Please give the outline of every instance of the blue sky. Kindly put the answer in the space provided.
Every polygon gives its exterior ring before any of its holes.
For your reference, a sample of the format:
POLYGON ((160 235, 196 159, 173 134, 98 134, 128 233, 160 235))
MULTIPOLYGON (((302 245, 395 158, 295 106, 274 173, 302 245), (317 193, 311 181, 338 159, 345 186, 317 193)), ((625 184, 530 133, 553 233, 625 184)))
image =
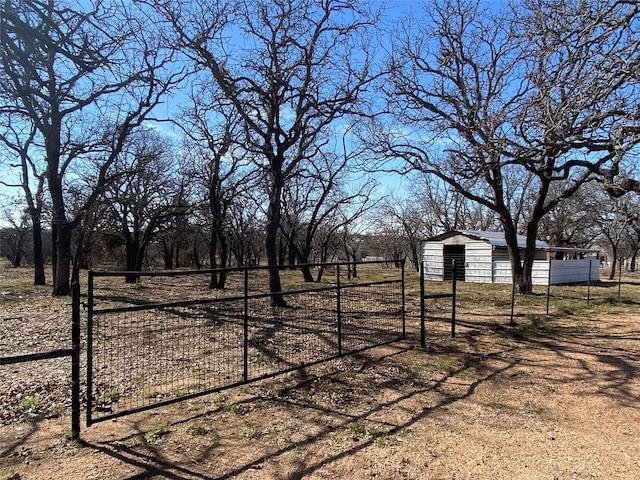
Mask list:
MULTIPOLYGON (((385 18, 390 22, 396 21, 400 17, 407 13, 410 9, 418 7, 421 3, 420 1, 410 0, 393 0, 384 3, 386 4, 385 18)), ((18 183, 19 179, 16 168, 8 168, 7 165, 13 163, 13 154, 0 148, 0 176, 3 181, 10 183, 18 183)), ((400 190, 404 188, 403 181, 397 176, 389 174, 379 175, 378 179, 383 185, 379 193, 384 195, 393 192, 395 195, 400 190)), ((184 103, 183 96, 178 92, 164 100, 163 104, 158 107, 157 112, 158 116, 169 116, 184 103)), ((4 206, 5 202, 3 197, 22 197, 23 193, 20 188, 9 188, 0 184, 0 200, 4 206)), ((172 137, 178 138, 177 130, 165 123, 161 124, 153 123, 147 123, 162 132, 172 137)), ((382 1, 376 1, 372 3, 373 8, 382 5, 382 1)))

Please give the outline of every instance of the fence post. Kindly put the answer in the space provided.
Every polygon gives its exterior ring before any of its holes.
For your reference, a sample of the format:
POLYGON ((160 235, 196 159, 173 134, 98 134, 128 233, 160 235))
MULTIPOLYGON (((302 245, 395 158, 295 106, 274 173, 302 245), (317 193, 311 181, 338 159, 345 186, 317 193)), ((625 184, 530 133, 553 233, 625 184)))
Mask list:
POLYGON ((618 299, 622 298, 621 297, 621 277, 622 271, 623 259, 621 258, 620 257, 619 261, 618 278, 618 299))
MULTIPOLYGON (((340 271, 340 266, 338 263, 336 266, 336 278, 337 290, 336 303, 337 313, 338 347, 338 355, 341 356, 342 354, 342 323, 341 300, 341 294, 340 271)), ((350 269, 349 265, 346 266, 350 269)))
POLYGON ((592 265, 592 259, 590 259, 589 262, 589 272, 588 276, 587 295, 587 306, 590 307, 590 289, 591 285, 592 265))
POLYGON ((420 264, 420 332, 421 344, 422 348, 426 348, 425 329, 425 301, 424 294, 425 296, 424 273, 424 261, 421 261, 420 264))
POLYGON ((550 255, 549 254, 548 275, 547 291, 546 308, 546 314, 548 317, 549 313, 550 302, 551 280, 552 276, 551 272, 552 266, 552 259, 550 255))
POLYGON ((514 318, 515 299, 516 281, 517 280, 515 275, 512 275, 512 281, 511 302, 511 309, 510 324, 511 326, 515 325, 514 318))
POLYGON ((93 422, 92 418, 93 388, 93 315, 94 297, 93 293, 94 287, 94 272, 90 269, 88 273, 87 292, 87 331, 86 378, 87 387, 86 424, 87 427, 91 426, 93 422))
POLYGON ((456 261, 454 258, 452 261, 452 307, 451 330, 451 337, 453 338, 455 337, 456 317, 456 282, 457 268, 456 261))
POLYGON ((80 411, 81 407, 80 394, 80 300, 80 286, 78 282, 74 282, 72 285, 72 342, 71 368, 71 387, 72 385, 71 405, 72 441, 80 441, 80 411))
POLYGON ((248 310, 248 298, 249 280, 248 282, 249 270, 245 266, 244 273, 244 288, 243 311, 243 381, 247 383, 248 379, 248 319, 249 315, 248 310))
POLYGON ((401 277, 401 285, 402 307, 402 335, 403 341, 406 337, 406 321, 405 312, 406 308, 405 289, 405 268, 406 260, 402 258, 401 265, 402 270, 401 277))

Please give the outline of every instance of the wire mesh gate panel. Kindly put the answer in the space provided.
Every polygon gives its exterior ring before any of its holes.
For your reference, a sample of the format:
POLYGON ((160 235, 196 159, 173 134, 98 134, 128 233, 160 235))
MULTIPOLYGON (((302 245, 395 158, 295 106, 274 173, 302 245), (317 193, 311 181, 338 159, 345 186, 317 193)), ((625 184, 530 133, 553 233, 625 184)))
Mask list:
MULTIPOLYGON (((232 270, 245 278, 239 291, 231 288, 219 298, 201 298, 168 302, 149 302, 138 297, 132 300, 136 305, 112 306, 93 291, 95 279, 101 277, 123 278, 124 272, 89 272, 89 298, 87 384, 88 389, 87 425, 96 422, 214 392, 394 341, 404 337, 404 266, 393 274, 396 278, 366 282, 357 280, 341 285, 340 265, 335 265, 336 276, 333 281, 314 288, 284 290, 287 307, 272 307, 270 293, 252 293, 248 277, 262 273, 257 267, 232 270)), ((195 279, 203 280, 203 272, 173 272, 182 279, 174 285, 184 288, 186 298, 189 284, 195 279)), ((171 278, 165 271, 154 275, 145 273, 156 286, 160 277, 171 278)), ((116 297, 122 302, 124 293, 116 297)))

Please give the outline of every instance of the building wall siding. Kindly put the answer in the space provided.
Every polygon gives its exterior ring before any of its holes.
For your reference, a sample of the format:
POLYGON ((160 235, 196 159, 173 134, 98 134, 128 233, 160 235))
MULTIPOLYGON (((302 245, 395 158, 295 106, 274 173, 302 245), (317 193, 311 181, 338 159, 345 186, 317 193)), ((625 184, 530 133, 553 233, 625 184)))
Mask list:
MULTIPOLYGON (((444 245, 465 245, 465 280, 469 282, 484 283, 512 283, 512 277, 510 261, 506 247, 498 246, 494 247, 488 242, 470 239, 463 236, 449 237, 443 241, 427 241, 422 243, 422 260, 424 264, 424 278, 428 280, 442 281, 444 273, 444 245)), ((547 258, 547 252, 542 249, 536 250, 532 274, 532 281, 533 285, 563 284, 568 283, 587 282, 590 277, 592 281, 599 279, 599 261, 595 258, 590 258, 574 260, 551 260, 551 277, 549 273, 550 262, 547 258)), ((524 249, 519 252, 524 258, 524 249)))
MULTIPOLYGON (((591 259, 563 260, 551 260, 551 275, 549 275, 549 261, 543 260, 535 260, 532 272, 532 284, 535 285, 554 285, 586 282, 590 280, 596 282, 599 278, 599 263, 597 259, 591 259)), ((493 278, 494 283, 511 283, 511 267, 510 262, 503 262, 493 262, 494 275, 493 278)))
POLYGON ((491 283, 492 279, 492 253, 493 249, 491 245, 485 242, 479 241, 471 241, 466 244, 465 249, 465 257, 466 281, 480 283, 491 283))
POLYGON ((422 242, 422 253, 421 258, 424 265, 424 276, 425 280, 443 281, 443 242, 422 242))
MULTIPOLYGON (((493 283, 512 283, 512 274, 510 261, 497 261, 493 263, 493 283)), ((545 260, 535 260, 533 265, 532 274, 532 285, 547 285, 548 281, 548 274, 549 262, 545 260)))
POLYGON ((586 259, 554 260, 551 261, 551 284, 553 285, 570 283, 585 282, 590 280, 595 281, 599 280, 599 262, 597 258, 584 258, 586 259))

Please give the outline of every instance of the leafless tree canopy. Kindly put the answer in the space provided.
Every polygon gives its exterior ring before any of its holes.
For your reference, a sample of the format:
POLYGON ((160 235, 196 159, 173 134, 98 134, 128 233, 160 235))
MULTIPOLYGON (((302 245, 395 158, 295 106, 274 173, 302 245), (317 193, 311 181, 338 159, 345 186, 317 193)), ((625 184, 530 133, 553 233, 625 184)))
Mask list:
MULTIPOLYGON (((620 159, 638 145, 637 73, 640 60, 639 6, 633 2, 519 1, 505 6, 465 0, 429 2, 420 17, 408 17, 395 35, 388 63, 389 80, 384 87, 395 126, 378 130, 378 141, 386 155, 403 158, 410 166, 433 175, 474 201, 496 212, 507 236, 514 274, 523 292, 529 291, 534 245, 540 220, 585 183, 604 177, 610 188, 619 172, 620 159), (523 269, 515 237, 519 230, 527 234, 528 242, 523 269), (550 188, 560 181, 563 188, 550 188)), ((614 188, 632 189, 634 184, 629 179, 614 188)))
MULTIPOLYGON (((164 2, 158 8, 175 31, 176 41, 203 75, 207 74, 240 116, 244 127, 244 146, 264 173, 268 187, 268 201, 266 236, 267 260, 271 266, 277 265, 277 238, 281 223, 281 206, 284 188, 299 173, 302 162, 314 162, 331 140, 335 125, 356 109, 361 95, 371 80, 372 57, 361 34, 364 29, 373 25, 375 18, 366 8, 366 3, 310 0, 286 0, 268 1, 256 0, 235 4, 204 2, 192 2, 187 6, 179 2, 164 2)), ((278 270, 274 267, 270 273, 271 292, 281 291, 278 270)), ((275 294, 272 300, 275 305, 284 305, 283 297, 275 294)))
MULTIPOLYGON (((627 203, 629 192, 640 193, 636 162, 640 142, 639 77, 640 67, 640 4, 625 0, 513 0, 502 2, 479 0, 429 0, 412 6, 398 19, 384 3, 337 0, 152 0, 76 2, 69 0, 5 0, 0 19, 0 167, 12 174, 0 179, 3 188, 21 188, 32 231, 36 283, 45 283, 43 245, 53 238, 54 294, 69 293, 70 265, 80 266, 96 241, 116 232, 105 213, 106 198, 117 207, 138 187, 171 188, 165 195, 169 210, 146 244, 163 252, 165 268, 178 265, 179 252, 187 249, 196 267, 257 262, 265 251, 273 305, 284 305, 277 265, 286 260, 301 263, 338 257, 354 259, 377 229, 390 255, 411 255, 417 265, 419 239, 452 228, 491 228, 498 225, 506 232, 514 276, 523 292, 530 292, 535 240, 541 236, 557 244, 585 246, 606 234, 588 227, 593 220, 581 206, 606 192, 596 208, 607 213, 597 221, 613 220, 607 203, 627 203), (395 193, 382 202, 377 190, 381 164, 383 171, 418 175, 408 197, 395 193), (157 135, 160 142, 171 140, 171 165, 160 163, 156 144, 139 139, 157 135), (384 203, 376 221, 363 220, 377 202, 384 203), (529 240, 523 256, 515 238, 523 232, 529 240), (174 215, 176 206, 189 207, 190 217, 174 215), (133 169, 130 158, 150 159, 133 169)), ((151 209, 119 215, 148 225, 156 215, 151 209)), ((628 217, 623 241, 631 246, 636 219, 628 217)), ((209 286, 223 289, 226 280, 214 273, 209 286)), ((129 244, 123 220, 116 244, 129 244)), ((132 252, 128 268, 143 268, 132 252)), ((306 281, 314 280, 310 271, 302 270, 306 281)))
POLYGON ((2 40, 1 44, 2 72, 0 79, 1 117, 12 129, 34 133, 23 137, 22 145, 30 149, 31 158, 44 158, 44 163, 34 171, 45 175, 52 205, 55 246, 54 277, 54 294, 66 294, 70 292, 69 276, 72 232, 82 222, 82 217, 102 191, 108 170, 131 131, 140 125, 172 83, 172 77, 163 69, 169 58, 148 30, 141 28, 143 22, 139 11, 129 5, 112 2, 77 4, 54 0, 8 0, 2 4, 2 40), (91 193, 77 212, 69 212, 65 198, 68 176, 78 163, 90 156, 94 162, 98 151, 102 153, 100 173, 91 193))

